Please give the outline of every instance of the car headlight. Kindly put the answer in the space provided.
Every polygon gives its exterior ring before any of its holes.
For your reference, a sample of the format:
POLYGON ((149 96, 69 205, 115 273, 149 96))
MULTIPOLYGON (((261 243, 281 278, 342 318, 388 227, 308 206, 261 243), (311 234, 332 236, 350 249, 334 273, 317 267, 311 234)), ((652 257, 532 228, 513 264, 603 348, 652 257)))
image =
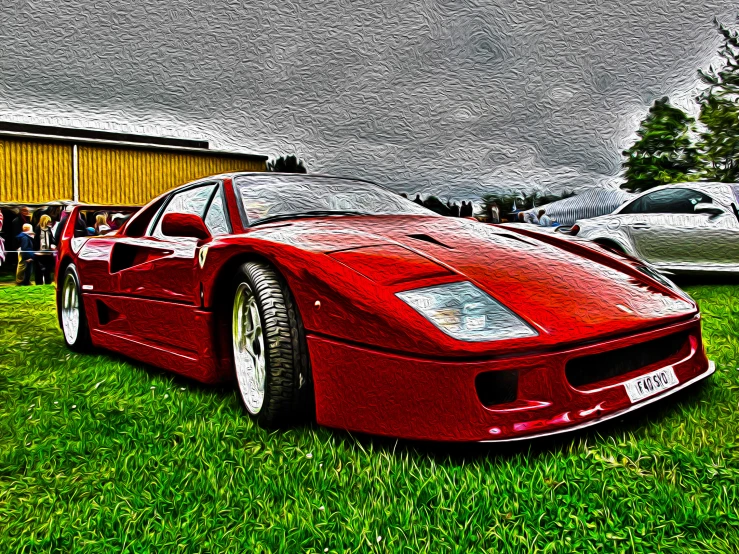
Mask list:
POLYGON ((467 281, 428 287, 396 293, 396 296, 408 304, 445 333, 459 340, 466 341, 491 341, 535 336, 539 334, 514 313, 471 283, 467 281))

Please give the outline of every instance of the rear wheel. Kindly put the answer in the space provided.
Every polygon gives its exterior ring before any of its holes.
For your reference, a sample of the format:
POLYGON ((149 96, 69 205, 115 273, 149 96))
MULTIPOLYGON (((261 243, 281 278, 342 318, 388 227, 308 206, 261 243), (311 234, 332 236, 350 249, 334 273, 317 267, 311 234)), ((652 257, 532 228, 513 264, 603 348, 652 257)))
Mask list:
POLYGON ((62 287, 60 307, 62 328, 65 342, 70 349, 80 352, 90 350, 91 344, 89 330, 82 300, 78 274, 74 264, 70 264, 65 270, 62 287))
POLYGON ((261 262, 247 262, 240 267, 232 283, 233 297, 231 327, 234 365, 240 398, 249 415, 262 426, 273 427, 299 423, 308 419, 313 400, 309 364, 303 326, 290 291, 281 276, 268 264, 261 262))

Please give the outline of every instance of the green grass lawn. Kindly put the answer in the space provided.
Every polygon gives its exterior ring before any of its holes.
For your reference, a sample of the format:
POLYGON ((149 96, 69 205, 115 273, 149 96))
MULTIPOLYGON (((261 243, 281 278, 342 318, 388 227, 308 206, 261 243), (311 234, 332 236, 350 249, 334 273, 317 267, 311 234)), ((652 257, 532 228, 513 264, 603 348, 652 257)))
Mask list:
POLYGON ((617 421, 576 434, 509 447, 439 445, 379 439, 311 426, 269 433, 250 423, 232 389, 206 387, 112 355, 77 355, 66 350, 55 320, 52 287, 0 287, 0 553, 35 552, 369 552, 739 552, 739 285, 691 286, 687 289, 701 303, 708 354, 717 364, 717 372, 707 383, 617 421))

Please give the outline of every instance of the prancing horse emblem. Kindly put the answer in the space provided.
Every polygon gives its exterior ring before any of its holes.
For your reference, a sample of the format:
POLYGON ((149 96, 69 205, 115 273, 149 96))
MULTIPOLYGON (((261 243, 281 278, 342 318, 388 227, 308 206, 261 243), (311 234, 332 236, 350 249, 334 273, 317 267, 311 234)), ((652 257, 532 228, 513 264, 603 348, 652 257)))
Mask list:
POLYGON ((207 246, 202 246, 200 250, 199 249, 198 259, 201 270, 204 266, 208 250, 208 246, 206 245, 207 246))

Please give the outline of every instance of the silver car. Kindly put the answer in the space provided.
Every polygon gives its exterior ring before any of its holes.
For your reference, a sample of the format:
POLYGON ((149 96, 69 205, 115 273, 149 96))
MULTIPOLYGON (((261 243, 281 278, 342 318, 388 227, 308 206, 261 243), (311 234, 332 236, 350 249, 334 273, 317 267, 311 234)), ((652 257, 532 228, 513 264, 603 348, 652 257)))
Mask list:
POLYGON ((672 273, 713 272, 739 272, 739 183, 690 182, 663 186, 648 190, 618 208, 611 214, 590 219, 578 220, 569 232, 579 238, 588 239, 637 257, 648 262, 661 272, 672 273))

